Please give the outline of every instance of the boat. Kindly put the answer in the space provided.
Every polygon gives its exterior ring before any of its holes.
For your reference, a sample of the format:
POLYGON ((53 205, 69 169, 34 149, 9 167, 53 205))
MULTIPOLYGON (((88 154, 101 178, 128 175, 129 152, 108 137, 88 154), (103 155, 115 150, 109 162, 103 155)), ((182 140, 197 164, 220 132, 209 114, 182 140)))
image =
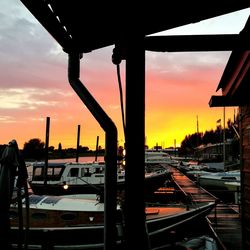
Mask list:
POLYGON ((183 173, 185 174, 190 171, 210 171, 210 167, 207 165, 203 163, 199 163, 198 161, 192 161, 192 160, 187 162, 183 161, 179 161, 177 166, 175 167, 183 173))
POLYGON ((167 164, 174 165, 178 163, 178 162, 175 158, 168 153, 161 150, 146 150, 145 153, 145 161, 146 165, 149 164, 167 164))
POLYGON ((219 250, 218 245, 215 239, 214 238, 207 235, 202 235, 198 237, 189 238, 182 240, 184 241, 178 242, 176 244, 176 246, 184 247, 182 249, 190 250, 191 249, 196 249, 213 250, 219 250))
MULTIPOLYGON (((79 195, 52 196, 48 195, 40 195, 31 194, 29 197, 29 206, 30 222, 29 227, 34 228, 38 228, 69 227, 98 224, 103 224, 104 218, 104 203, 101 201, 99 196, 95 194, 79 195)), ((18 203, 16 202, 12 204, 9 213, 12 226, 18 226, 18 213, 17 209, 18 203)), ((23 198, 23 208, 25 208, 25 201, 23 198)), ((117 210, 119 211, 119 206, 117 206, 117 210)), ((24 217, 24 222, 26 219, 24 217)))
POLYGON ((189 170, 185 172, 185 175, 191 179, 192 180, 196 182, 198 178, 202 175, 210 174, 211 173, 215 173, 222 172, 222 170, 220 170, 212 168, 206 168, 208 169, 194 170, 189 170))
POLYGON ((226 171, 211 173, 202 174, 198 176, 197 181, 199 185, 210 190, 215 190, 219 189, 224 190, 237 191, 238 186, 240 186, 241 176, 240 170, 234 170, 230 171, 226 171), (238 183, 238 185, 231 185, 229 189, 228 185, 229 182, 238 183))
MULTIPOLYGON (((29 183, 34 193, 39 195, 43 194, 54 195, 76 194, 97 193, 103 193, 105 174, 105 162, 97 161, 99 162, 83 162, 79 163, 75 162, 60 162, 62 163, 49 162, 47 169, 47 180, 45 185, 45 163, 43 162, 34 163, 33 166, 32 176, 30 178, 29 183)), ((145 175, 145 193, 152 192, 164 184, 169 174, 166 168, 153 166, 155 168, 146 168, 145 175)), ((118 164, 117 169, 117 190, 123 190, 125 182, 125 171, 122 165, 118 164)))
MULTIPOLYGON (((29 204, 28 213, 25 212, 25 198, 22 202, 23 215, 22 228, 23 232, 21 240, 25 243, 28 249, 103 249, 104 245, 103 235, 104 233, 104 204, 96 195, 80 195, 52 196, 31 194, 29 197, 29 204)), ((146 218, 146 223, 149 241, 152 249, 159 247, 161 245, 169 243, 172 237, 167 237, 174 230, 183 230, 191 225, 194 227, 195 223, 209 214, 215 206, 215 202, 204 202, 206 203, 188 204, 181 203, 169 204, 146 204, 145 212, 146 218)), ((18 206, 18 202, 12 204, 9 212, 10 216, 11 232, 11 245, 16 246, 20 241, 20 220, 18 206)), ((122 207, 119 203, 117 206, 117 214, 113 216, 116 220, 117 234, 113 236, 117 238, 117 249, 122 249, 123 239, 124 239, 123 230, 123 222, 122 207)))

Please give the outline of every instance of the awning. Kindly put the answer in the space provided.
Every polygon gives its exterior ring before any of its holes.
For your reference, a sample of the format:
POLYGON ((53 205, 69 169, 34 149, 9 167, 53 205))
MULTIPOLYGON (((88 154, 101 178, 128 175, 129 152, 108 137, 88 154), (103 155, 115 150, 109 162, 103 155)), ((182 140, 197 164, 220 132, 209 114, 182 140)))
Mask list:
MULTIPOLYGON (((244 47, 239 44, 238 48, 233 50, 226 66, 216 91, 220 89, 222 90, 222 96, 212 96, 209 102, 209 107, 234 106, 242 106, 250 104, 250 48, 244 47)), ((239 35, 239 40, 241 40, 244 44, 248 44, 250 47, 250 17, 248 20, 243 30, 239 35)))

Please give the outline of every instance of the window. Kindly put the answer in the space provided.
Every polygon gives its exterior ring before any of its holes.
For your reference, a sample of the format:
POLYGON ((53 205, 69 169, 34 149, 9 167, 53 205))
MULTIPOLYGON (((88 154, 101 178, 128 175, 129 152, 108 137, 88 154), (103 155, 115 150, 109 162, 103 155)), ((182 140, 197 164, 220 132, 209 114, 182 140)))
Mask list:
POLYGON ((77 168, 71 168, 69 173, 69 177, 78 177, 79 173, 79 169, 77 168))

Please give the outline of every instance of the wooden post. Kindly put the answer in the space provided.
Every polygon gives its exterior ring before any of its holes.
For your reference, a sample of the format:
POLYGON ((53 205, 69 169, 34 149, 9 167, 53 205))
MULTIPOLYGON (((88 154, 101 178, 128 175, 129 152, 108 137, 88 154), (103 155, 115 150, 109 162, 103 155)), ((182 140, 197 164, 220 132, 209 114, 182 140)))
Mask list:
POLYGON ((47 117, 46 120, 46 132, 45 147, 45 162, 44 177, 44 185, 47 185, 47 179, 48 163, 48 154, 49 142, 49 138, 50 122, 50 117, 47 117))
POLYGON ((141 246, 141 249, 148 250, 149 248, 149 244, 146 226, 144 191, 145 165, 145 61, 144 36, 136 28, 133 35, 128 39, 126 59, 126 131, 125 135, 126 149, 126 166, 124 214, 125 227, 124 231, 125 235, 125 241, 126 249, 133 249, 136 243, 141 246))
POLYGON ((226 143, 225 128, 226 130, 225 125, 225 107, 223 107, 223 155, 224 169, 225 171, 226 156, 226 143))
POLYGON ((98 154, 99 140, 99 136, 97 136, 96 147, 95 157, 95 161, 97 161, 98 154))
POLYGON ((80 125, 78 125, 77 135, 77 139, 76 154, 76 162, 80 161, 79 160, 79 150, 80 136, 80 125))

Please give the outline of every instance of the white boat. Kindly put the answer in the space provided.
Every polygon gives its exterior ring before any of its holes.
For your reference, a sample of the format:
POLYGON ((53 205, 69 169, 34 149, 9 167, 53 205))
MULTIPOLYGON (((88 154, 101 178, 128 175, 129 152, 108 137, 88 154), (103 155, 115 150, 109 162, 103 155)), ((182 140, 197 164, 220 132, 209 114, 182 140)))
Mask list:
POLYGON ((146 150, 145 153, 145 161, 146 165, 149 164, 169 164, 173 165, 178 163, 178 161, 173 158, 170 154, 165 152, 161 150, 146 150))
MULTIPOLYGON (((58 196, 38 195, 30 194, 29 197, 29 204, 30 222, 29 226, 33 228, 60 227, 99 224, 103 223, 104 203, 99 200, 98 196, 94 194, 80 195, 58 196)), ((17 202, 11 205, 10 212, 10 219, 13 226, 17 226, 18 222, 18 212, 17 208, 18 204, 17 202)), ((23 208, 25 208, 25 201, 23 198, 23 208)), ((120 206, 117 206, 118 211, 120 206)))
POLYGON ((217 169, 209 168, 200 168, 202 169, 192 170, 187 170, 185 173, 185 175, 189 177, 191 179, 195 181, 197 181, 198 178, 203 175, 214 173, 223 172, 223 171, 217 169))
POLYGON ((203 163, 199 163, 198 161, 194 161, 192 160, 187 162, 183 161, 179 161, 178 165, 176 166, 181 172, 186 173, 189 171, 205 171, 209 170, 210 167, 207 165, 203 163))
MULTIPOLYGON (((63 162, 59 163, 55 163, 49 162, 47 169, 47 182, 45 186, 45 165, 44 161, 39 163, 33 163, 33 171, 31 179, 29 181, 30 186, 35 194, 44 194, 55 195, 96 193, 103 193, 105 176, 105 162, 99 162, 67 163, 63 162)), ((148 172, 148 170, 145 174, 145 191, 147 192, 152 190, 152 192, 164 184, 168 175, 168 171, 163 168, 156 168, 158 169, 148 172)), ((117 169, 117 189, 121 191, 124 187, 125 181, 125 171, 122 166, 118 164, 117 169)))
POLYGON ((239 184, 240 186, 241 176, 240 170, 233 170, 231 171, 227 171, 212 173, 208 173, 198 176, 197 181, 201 186, 209 189, 212 190, 220 189, 229 190, 227 182, 228 183, 232 182, 234 183, 238 183, 238 185, 231 185, 233 186, 229 189, 232 191, 237 191, 236 189, 239 184))
MULTIPOLYGON (((48 249, 103 249, 104 243, 103 239, 104 229, 104 203, 92 196, 75 195, 67 196, 41 196, 33 194, 29 196, 29 208, 27 211, 25 205, 25 200, 23 200, 22 218, 19 217, 20 213, 20 209, 18 209, 18 203, 12 204, 10 209, 11 239, 13 245, 18 244, 20 237, 20 222, 22 219, 23 228, 23 232, 26 231, 28 236, 25 239, 25 234, 22 234, 22 241, 27 241, 24 243, 30 247, 27 249, 48 249)), ((165 244, 171 241, 171 237, 166 237, 166 235, 171 235, 172 230, 186 230, 184 226, 189 227, 191 222, 194 227, 195 222, 209 214, 216 204, 214 201, 209 203, 189 204, 188 206, 182 203, 171 205, 164 205, 156 204, 152 206, 147 205, 145 209, 147 232, 152 247, 157 247, 161 244, 165 244)), ((116 221, 117 233, 114 237, 118 237, 116 241, 118 245, 123 245, 123 223, 122 210, 119 204, 117 206, 117 215, 113 215, 116 221)))

